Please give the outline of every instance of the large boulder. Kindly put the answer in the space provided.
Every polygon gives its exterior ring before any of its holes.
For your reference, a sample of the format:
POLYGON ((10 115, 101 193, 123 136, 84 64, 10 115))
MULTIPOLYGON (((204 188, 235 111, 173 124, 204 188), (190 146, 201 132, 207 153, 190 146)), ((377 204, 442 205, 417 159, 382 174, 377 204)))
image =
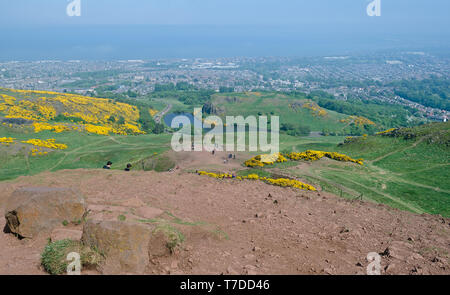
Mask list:
POLYGON ((7 201, 5 213, 6 223, 6 230, 16 234, 20 237, 27 238, 32 238, 41 232, 49 232, 53 229, 63 224, 63 222, 78 222, 82 220, 86 209, 85 201, 81 193, 78 190, 67 188, 27 187, 29 188, 21 188, 14 191, 7 201))
POLYGON ((144 272, 149 263, 149 244, 152 233, 152 227, 143 224, 117 221, 88 220, 84 226, 82 240, 84 244, 93 247, 106 256, 105 263, 102 270, 104 274, 122 274, 127 273, 140 274, 144 272))

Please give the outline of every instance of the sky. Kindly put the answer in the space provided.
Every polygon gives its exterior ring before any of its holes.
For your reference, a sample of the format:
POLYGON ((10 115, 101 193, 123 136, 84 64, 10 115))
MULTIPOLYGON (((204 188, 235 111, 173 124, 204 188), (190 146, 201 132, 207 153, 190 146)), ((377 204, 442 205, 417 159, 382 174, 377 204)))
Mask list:
POLYGON ((72 58, 96 58, 96 56, 108 58, 131 57, 178 57, 232 55, 298 55, 331 52, 341 53, 378 47, 384 49, 399 45, 417 48, 425 46, 446 47, 450 41, 450 0, 381 0, 381 16, 367 16, 366 7, 373 0, 81 0, 81 16, 68 17, 66 8, 73 0, 0 0, 0 34, 4 36, 0 41, 0 59, 44 58, 47 52, 49 57, 72 58))
MULTIPOLYGON (((0 24, 4 25, 37 24, 146 24, 181 24, 185 25, 194 24, 239 25, 247 24, 270 25, 295 25, 320 23, 324 24, 343 23, 361 23, 373 21, 366 13, 366 7, 372 0, 80 0, 82 9, 81 17, 67 17, 66 12, 66 6, 73 0, 0 0, 0 24)), ((450 0, 381 0, 382 14, 378 21, 415 26, 419 24, 430 28, 432 24, 443 24, 442 29, 448 30, 450 26, 448 15, 450 11, 450 0)))

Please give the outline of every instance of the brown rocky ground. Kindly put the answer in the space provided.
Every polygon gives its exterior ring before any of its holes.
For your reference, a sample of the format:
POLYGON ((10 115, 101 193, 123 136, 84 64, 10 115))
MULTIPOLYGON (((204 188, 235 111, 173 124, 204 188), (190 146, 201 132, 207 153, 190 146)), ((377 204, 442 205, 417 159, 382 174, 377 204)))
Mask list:
MULTIPOLYGON (((183 221, 190 222, 204 222, 208 225, 178 225, 186 237, 185 241, 173 254, 151 260, 146 272, 152 274, 365 274, 368 263, 366 257, 369 252, 386 253, 381 260, 382 272, 389 274, 450 274, 449 254, 450 250, 450 220, 437 216, 421 215, 395 210, 383 205, 347 200, 322 192, 306 192, 295 189, 271 186, 260 182, 228 180, 219 180, 179 171, 172 173, 107 171, 103 170, 66 170, 27 177, 21 177, 13 181, 0 183, 0 209, 3 213, 5 201, 16 188, 27 186, 72 187, 80 189, 86 198, 90 211, 88 218, 115 220, 122 214, 129 221, 151 216, 156 208, 169 212, 183 221)), ((40 256, 49 236, 42 235, 32 240, 19 240, 10 234, 0 233, 0 274, 45 274, 40 265, 40 256)), ((83 273, 96 274, 96 270, 83 273)), ((4 221, 2 217, 0 224, 3 229, 4 221)))

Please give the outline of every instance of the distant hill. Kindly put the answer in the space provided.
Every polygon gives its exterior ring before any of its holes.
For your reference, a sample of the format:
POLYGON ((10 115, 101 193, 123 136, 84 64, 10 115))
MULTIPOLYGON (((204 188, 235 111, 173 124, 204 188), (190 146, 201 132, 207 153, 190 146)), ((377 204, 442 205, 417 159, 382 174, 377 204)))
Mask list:
POLYGON ((320 107, 317 103, 305 97, 296 97, 278 93, 253 92, 241 93, 215 94, 212 98, 212 103, 217 106, 222 111, 217 114, 220 116, 236 116, 241 115, 245 117, 250 115, 259 116, 264 115, 269 116, 279 116, 281 128, 284 124, 287 129, 295 129, 301 127, 307 127, 312 131, 343 135, 350 134, 361 135, 365 133, 374 133, 382 127, 377 125, 369 119, 359 116, 350 116, 320 107))

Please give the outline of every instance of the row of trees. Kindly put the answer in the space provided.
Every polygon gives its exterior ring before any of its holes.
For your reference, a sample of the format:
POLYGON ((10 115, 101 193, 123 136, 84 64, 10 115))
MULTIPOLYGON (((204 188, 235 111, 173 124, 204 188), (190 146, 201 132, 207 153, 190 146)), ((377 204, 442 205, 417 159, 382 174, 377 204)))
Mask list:
POLYGON ((280 131, 284 132, 289 135, 294 136, 307 136, 310 134, 311 130, 309 126, 293 125, 295 124, 287 123, 282 123, 280 127, 280 131))

